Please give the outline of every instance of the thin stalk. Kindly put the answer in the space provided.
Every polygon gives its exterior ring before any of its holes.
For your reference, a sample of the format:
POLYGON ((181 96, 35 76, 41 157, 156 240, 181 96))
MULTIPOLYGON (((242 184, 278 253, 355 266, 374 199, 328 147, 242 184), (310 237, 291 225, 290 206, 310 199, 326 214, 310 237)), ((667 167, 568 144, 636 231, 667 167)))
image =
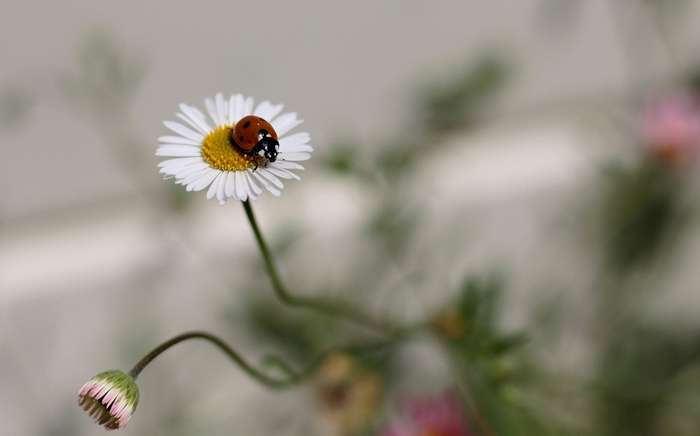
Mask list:
POLYGON ((287 365, 286 378, 278 378, 270 377, 254 367, 243 358, 240 354, 224 341, 215 335, 206 332, 198 331, 193 331, 180 334, 166 341, 159 345, 143 357, 129 372, 132 377, 136 379, 143 369, 147 366, 162 353, 181 342, 192 339, 203 339, 215 345, 225 354, 242 370, 253 379, 266 386, 273 388, 281 388, 295 384, 302 380, 304 374, 299 372, 293 372, 287 365))
POLYGON ((215 345, 225 354, 232 359, 237 366, 253 379, 267 387, 279 389, 298 384, 314 373, 315 369, 325 360, 328 355, 339 352, 360 353, 383 349, 397 343, 399 339, 370 342, 361 342, 327 350, 319 355, 303 369, 298 371, 293 369, 288 363, 276 356, 269 356, 265 358, 266 366, 276 368, 285 375, 277 378, 268 375, 251 365, 233 348, 220 338, 210 333, 199 331, 193 331, 180 334, 162 343, 147 354, 130 370, 129 374, 136 379, 143 370, 147 366, 161 354, 170 348, 184 341, 192 339, 203 339, 215 345))
POLYGON ((399 334, 398 329, 389 322, 377 319, 353 306, 335 301, 295 295, 289 292, 280 277, 272 255, 258 225, 250 201, 243 201, 243 206, 265 264, 266 270, 270 278, 275 294, 281 302, 290 306, 303 307, 329 315, 343 318, 366 327, 370 327, 374 329, 393 336, 399 334))

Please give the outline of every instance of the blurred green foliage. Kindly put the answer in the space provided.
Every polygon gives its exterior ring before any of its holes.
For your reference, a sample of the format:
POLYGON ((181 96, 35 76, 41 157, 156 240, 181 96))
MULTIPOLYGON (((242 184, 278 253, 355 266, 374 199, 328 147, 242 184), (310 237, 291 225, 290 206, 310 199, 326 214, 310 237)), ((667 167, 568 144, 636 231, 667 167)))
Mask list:
POLYGON ((83 106, 97 116, 105 116, 126 115, 129 102, 139 89, 147 70, 144 61, 128 52, 116 43, 110 34, 97 30, 87 34, 78 50, 75 70, 62 75, 59 82, 67 97, 74 102, 83 106))
POLYGON ((458 382, 474 403, 473 421, 482 424, 479 434, 510 435, 546 435, 555 434, 554 425, 542 411, 532 407, 529 400, 528 384, 534 380, 535 370, 527 352, 528 337, 524 331, 502 332, 502 319, 503 314, 502 299, 505 290, 502 278, 467 276, 464 281, 456 301, 448 306, 443 314, 434 320, 435 329, 444 340, 455 369, 458 382))
POLYGON ((330 147, 326 156, 324 156, 322 162, 325 168, 335 174, 342 175, 351 174, 356 171, 358 166, 356 148, 352 141, 338 141, 334 146, 330 147))
MULTIPOLYGON (((674 239, 681 232, 688 213, 683 207, 684 180, 674 168, 648 158, 633 166, 610 166, 605 173, 600 203, 594 206, 600 214, 601 237, 597 240, 606 269, 605 289, 592 296, 613 318, 591 329, 602 332, 595 351, 598 364, 591 373, 557 375, 544 368, 531 344, 560 337, 553 332, 569 314, 561 312, 561 301, 555 298, 546 308, 545 321, 538 320, 525 331, 506 331, 502 329, 504 281, 496 277, 466 276, 457 298, 432 315, 428 323, 448 354, 456 386, 460 387, 478 435, 529 436, 564 435, 662 435, 682 390, 677 381, 695 365, 697 344, 686 339, 693 334, 656 328, 636 329, 643 317, 626 298, 635 299, 635 290, 623 296, 615 293, 629 275, 644 268, 672 247, 674 239)), ((366 240, 372 245, 376 261, 362 264, 364 271, 346 289, 371 288, 380 281, 387 258, 400 267, 412 253, 412 235, 419 230, 423 212, 419 205, 404 201, 401 183, 411 177, 426 149, 438 151, 450 134, 479 126, 480 118, 507 85, 513 71, 503 59, 487 56, 455 73, 450 79, 437 78, 432 85, 424 86, 412 106, 418 108, 399 130, 412 132, 409 138, 380 138, 374 146, 364 147, 350 137, 336 143, 323 158, 324 168, 339 177, 355 179, 375 200, 367 211, 366 240)), ((251 322, 258 334, 301 359, 348 334, 346 326, 306 315, 289 318, 271 303, 262 305, 251 305, 251 322)), ((382 359, 385 378, 401 378, 390 370, 391 354, 382 359)), ((406 275, 413 277, 421 265, 406 275)))
POLYGON ((33 94, 29 90, 18 83, 6 84, 0 88, 0 128, 11 130, 20 128, 27 119, 35 103, 33 94))
POLYGON ((602 227, 607 247, 608 263, 611 267, 626 270, 634 267, 643 266, 670 243, 682 221, 681 197, 683 192, 683 184, 675 169, 653 159, 648 159, 630 168, 621 166, 609 167, 607 171, 606 188, 603 197, 603 203, 600 209, 603 215, 602 227))
POLYGON ((608 436, 669 435, 661 424, 667 406, 678 390, 677 380, 686 371, 700 362, 700 332, 676 331, 662 327, 638 324, 632 321, 611 334, 606 347, 601 356, 599 371, 600 376, 596 383, 597 389, 598 434, 608 436))
MULTIPOLYGON (((401 265, 406 257, 414 253, 406 250, 425 211, 417 204, 407 202, 402 194, 403 182, 413 175, 420 158, 428 152, 437 152, 449 136, 456 131, 473 127, 495 98, 504 90, 512 74, 512 68, 505 59, 490 53, 466 63, 448 76, 437 78, 418 86, 419 92, 413 96, 414 101, 408 106, 416 108, 396 131, 410 133, 410 135, 379 139, 378 143, 370 147, 364 147, 357 141, 347 137, 331 145, 321 159, 325 169, 337 176, 353 178, 371 196, 375 198, 374 207, 367 210, 367 220, 364 228, 368 240, 376 247, 377 265, 381 265, 380 259, 391 258, 394 264, 401 265)), ((378 270, 378 275, 367 273, 368 277, 382 277, 378 270)))
POLYGON ((368 174, 380 175, 392 182, 411 170, 417 159, 428 150, 440 146, 445 137, 457 130, 471 127, 488 108, 493 99, 501 93, 507 84, 512 74, 512 69, 505 60, 491 53, 465 64, 462 68, 450 73, 447 77, 435 79, 418 86, 419 91, 409 106, 417 108, 397 131, 410 132, 409 136, 382 138, 380 144, 367 148, 351 138, 347 138, 332 145, 322 161, 325 168, 337 174, 353 174, 364 180, 368 174), (357 149, 368 150, 368 159, 359 159, 357 149), (365 167, 359 162, 374 162, 370 168, 365 167))
POLYGON ((410 240, 407 236, 417 224, 418 218, 417 214, 406 208, 400 202, 389 200, 369 217, 369 221, 367 227, 369 237, 377 240, 378 249, 383 253, 393 258, 397 258, 410 240))
POLYGON ((449 77, 435 81, 425 87, 424 91, 419 96, 419 101, 417 107, 421 108, 420 117, 427 132, 441 134, 475 123, 480 115, 507 82, 510 75, 510 71, 506 63, 492 54, 488 54, 462 67, 462 71, 449 77))
POLYGON ((251 329, 254 336, 260 338, 262 343, 268 344, 281 353, 292 356, 297 362, 306 363, 310 356, 316 356, 332 344, 340 328, 332 318, 312 313, 280 310, 279 304, 275 300, 261 299, 253 299, 246 307, 245 313, 246 321, 251 329))
POLYGON ((161 184, 157 193, 147 192, 145 187, 153 185, 143 179, 152 179, 154 162, 151 141, 142 138, 131 117, 133 101, 139 91, 148 70, 146 61, 125 48, 108 33, 102 30, 93 30, 85 35, 77 49, 74 67, 57 75, 57 81, 66 101, 76 112, 90 121, 92 127, 96 129, 124 171, 134 179, 136 187, 158 208, 163 207, 164 211, 184 213, 191 203, 191 197, 179 186, 172 184, 161 184))

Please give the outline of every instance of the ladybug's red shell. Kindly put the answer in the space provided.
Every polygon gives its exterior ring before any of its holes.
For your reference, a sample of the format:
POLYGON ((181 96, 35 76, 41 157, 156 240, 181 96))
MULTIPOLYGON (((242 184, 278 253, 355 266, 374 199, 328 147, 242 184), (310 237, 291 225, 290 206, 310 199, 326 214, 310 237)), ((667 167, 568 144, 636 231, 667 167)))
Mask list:
POLYGON ((236 144, 243 151, 252 151, 260 139, 260 131, 265 130, 270 136, 276 140, 278 139, 277 135, 271 124, 262 118, 253 115, 249 115, 244 117, 236 123, 233 133, 233 138, 236 144))

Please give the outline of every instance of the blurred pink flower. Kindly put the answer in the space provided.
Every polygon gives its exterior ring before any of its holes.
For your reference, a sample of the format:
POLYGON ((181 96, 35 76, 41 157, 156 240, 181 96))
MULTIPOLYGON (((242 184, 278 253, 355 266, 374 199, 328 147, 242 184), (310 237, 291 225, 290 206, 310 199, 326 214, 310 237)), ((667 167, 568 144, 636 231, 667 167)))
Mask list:
POLYGON ((695 100, 691 96, 683 94, 673 94, 654 102, 647 107, 643 114, 641 133, 645 143, 656 157, 668 163, 683 163, 694 157, 700 147, 700 108, 695 100))
POLYGON ((472 435, 464 412, 462 403, 451 393, 444 393, 437 396, 407 400, 403 406, 402 415, 382 430, 382 436, 468 436, 472 435))

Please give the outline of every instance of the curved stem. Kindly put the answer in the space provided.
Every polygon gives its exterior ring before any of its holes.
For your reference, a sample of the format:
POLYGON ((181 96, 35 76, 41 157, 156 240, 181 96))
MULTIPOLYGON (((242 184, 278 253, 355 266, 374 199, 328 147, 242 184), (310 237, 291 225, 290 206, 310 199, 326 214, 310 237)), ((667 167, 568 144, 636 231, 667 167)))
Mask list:
POLYGON ((338 352, 361 353, 385 348, 398 341, 390 340, 371 342, 362 342, 341 347, 330 349, 320 354, 303 369, 299 371, 295 370, 282 359, 276 356, 267 356, 265 360, 268 366, 273 366, 285 374, 285 378, 276 378, 267 375, 247 362, 241 355, 223 340, 212 334, 200 331, 193 331, 180 334, 160 344, 145 356, 130 370, 129 374, 136 379, 143 370, 147 366, 162 353, 181 342, 191 339, 203 339, 212 343, 233 360, 235 364, 247 374, 260 383, 271 388, 282 388, 297 384, 312 374, 328 355, 338 352))
POLYGON ((184 333, 174 337, 169 340, 164 342, 155 348, 140 360, 129 372, 132 377, 136 379, 143 369, 162 353, 181 342, 191 339, 203 339, 212 343, 233 360, 235 364, 247 374, 257 381, 269 387, 278 388, 294 384, 300 381, 303 377, 303 373, 295 373, 287 366, 288 371, 285 371, 287 377, 283 379, 279 379, 268 376, 248 363, 238 352, 220 338, 207 332, 194 331, 184 333))
POLYGON ((279 300, 288 305, 309 308, 329 315, 341 317, 364 326, 368 326, 389 335, 398 335, 398 329, 386 320, 380 320, 351 306, 334 301, 294 295, 286 288, 279 275, 273 258, 258 225, 250 202, 247 200, 242 202, 246 214, 262 256, 275 293, 279 300))

